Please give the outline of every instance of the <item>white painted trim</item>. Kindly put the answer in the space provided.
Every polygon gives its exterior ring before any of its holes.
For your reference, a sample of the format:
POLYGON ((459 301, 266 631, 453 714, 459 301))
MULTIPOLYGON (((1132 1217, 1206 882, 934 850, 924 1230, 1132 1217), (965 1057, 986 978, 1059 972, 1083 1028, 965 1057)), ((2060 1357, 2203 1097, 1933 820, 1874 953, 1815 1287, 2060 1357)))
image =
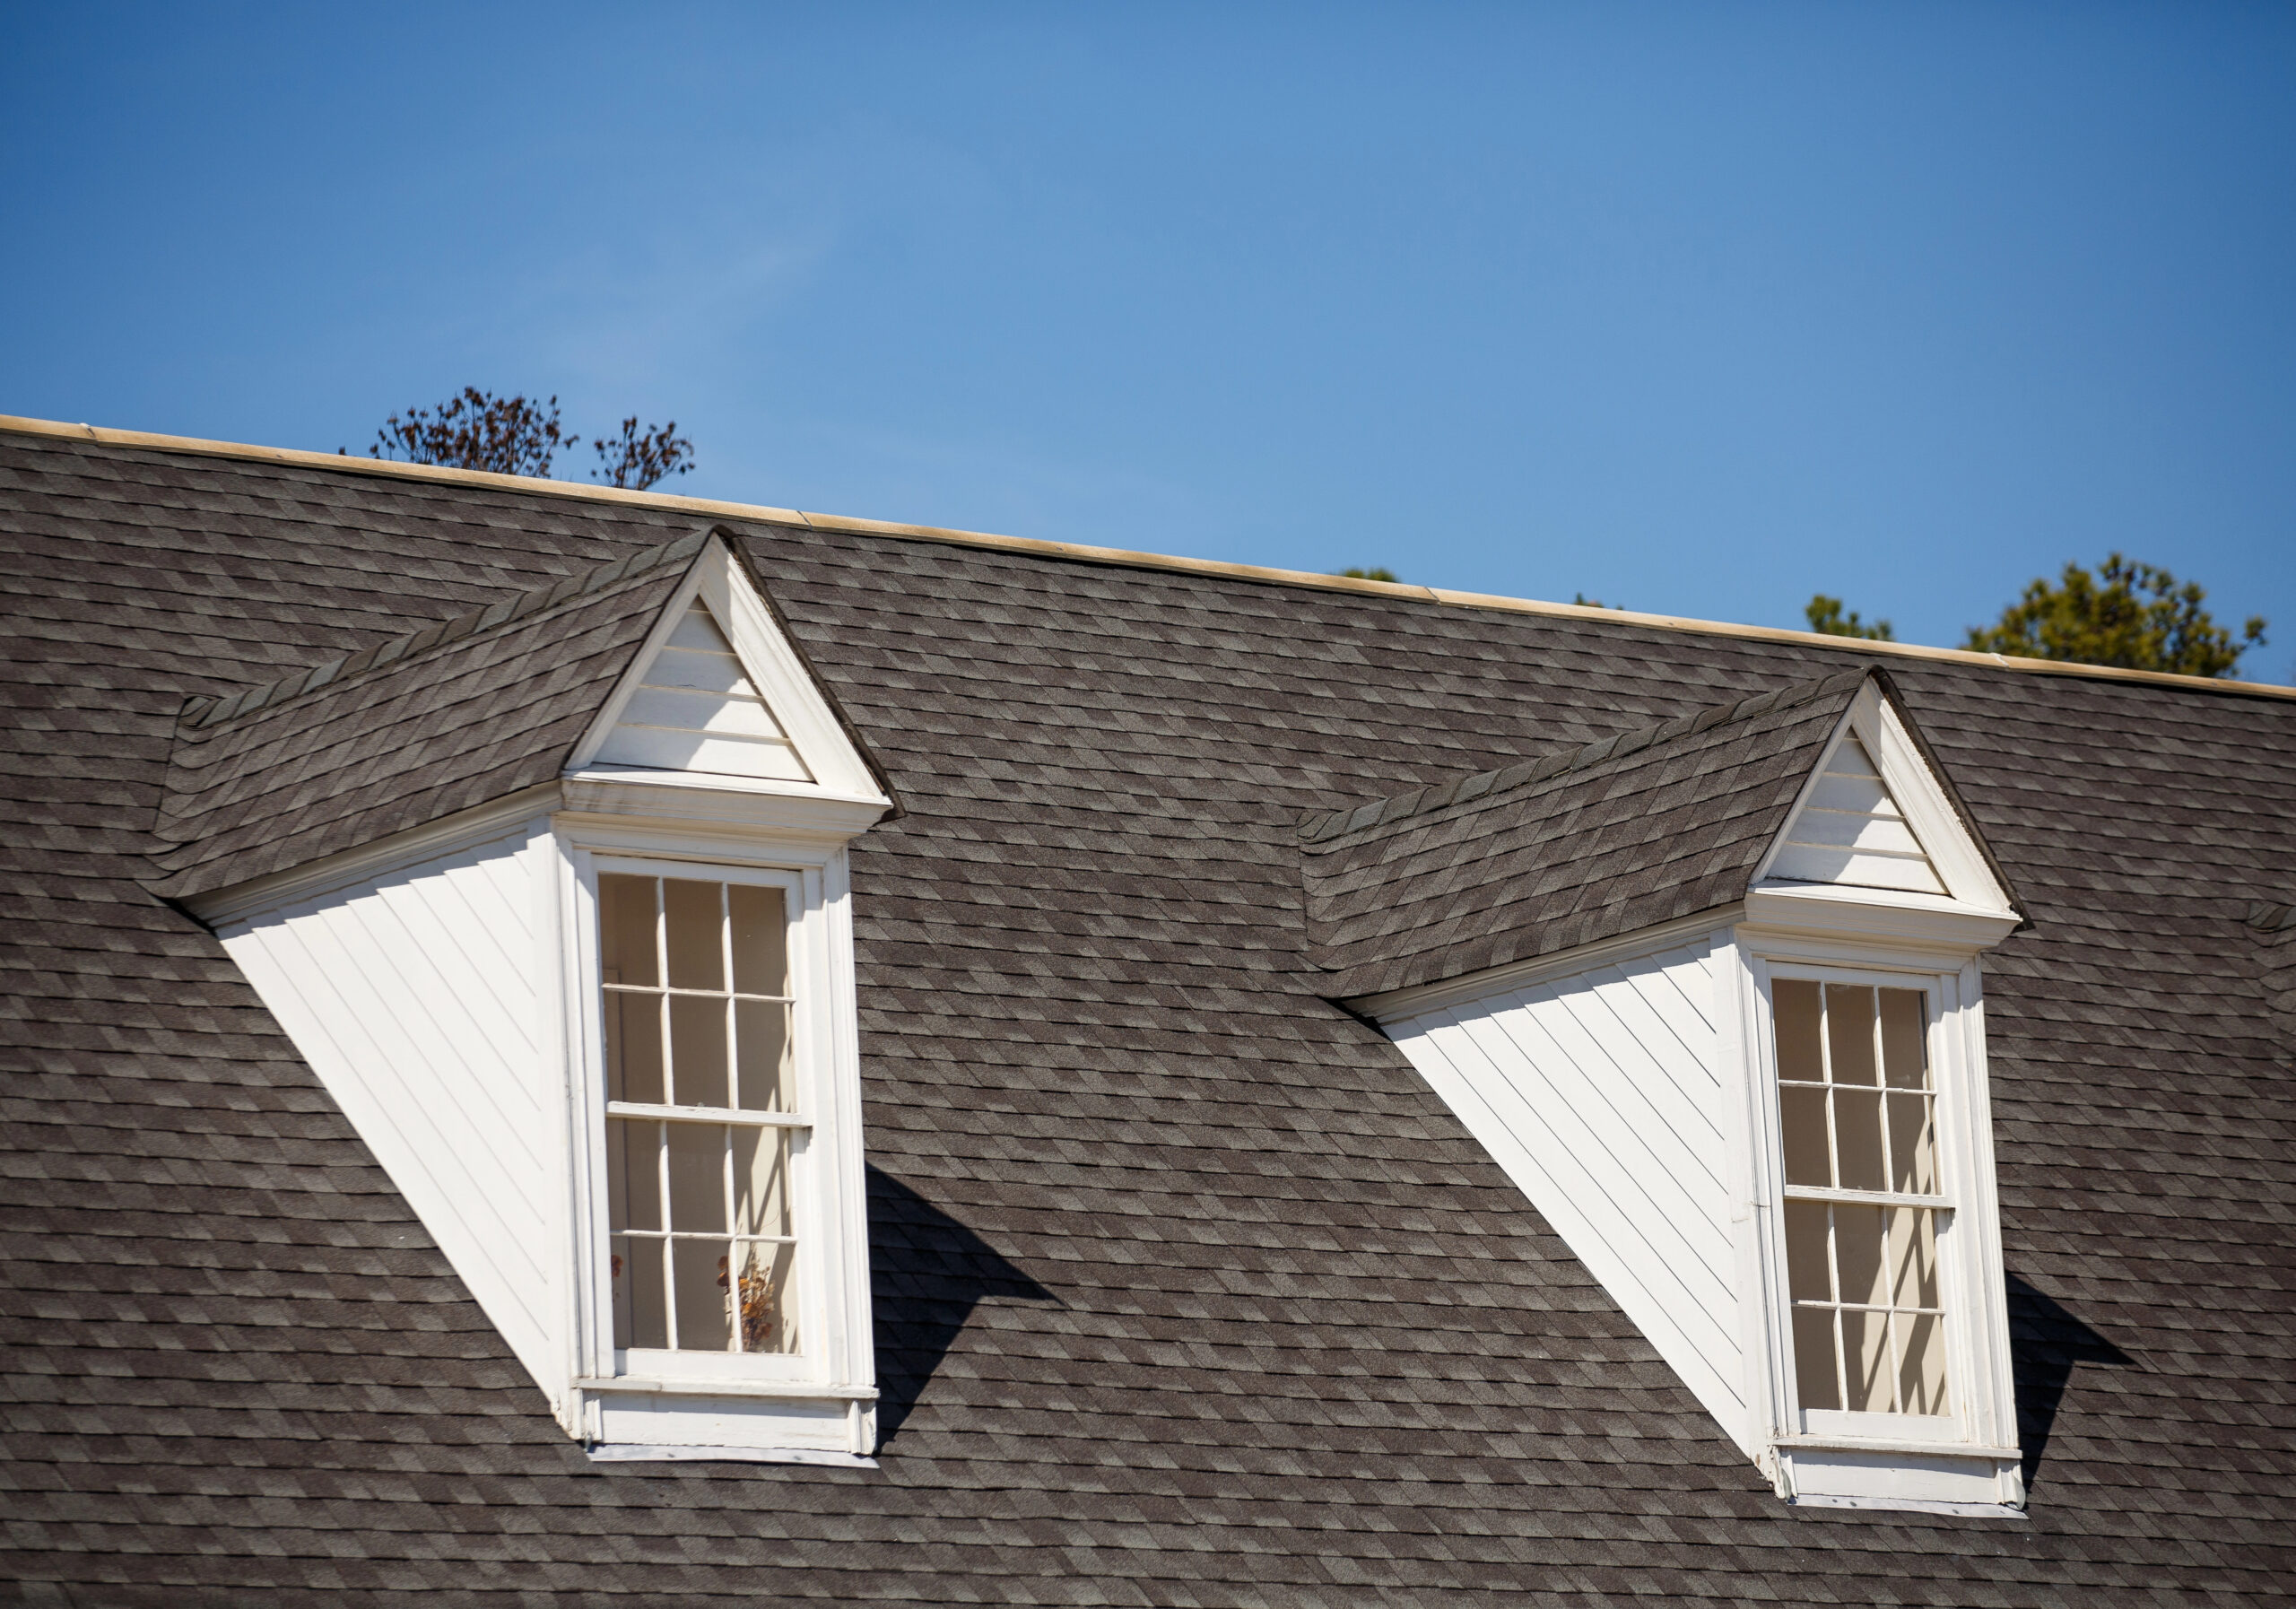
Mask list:
POLYGON ((2021 920, 2013 911, 1972 906, 1938 896, 1871 888, 1796 883, 1770 883, 1750 888, 1744 905, 1744 925, 1765 935, 1862 944, 1873 950, 1907 950, 1967 955, 1998 944, 2016 929, 2021 920))
POLYGON ((813 832, 842 841, 876 823, 891 806, 881 795, 842 795, 787 784, 727 787, 723 783, 737 780, 682 773, 603 772, 594 770, 568 774, 560 784, 565 808, 589 814, 647 822, 675 820, 743 828, 768 820, 777 833, 813 832))
POLYGON ((552 782, 506 795, 484 804, 295 867, 181 900, 185 908, 211 928, 222 926, 372 880, 400 866, 418 865, 499 836, 520 822, 546 816, 558 803, 560 784, 552 782))
POLYGON ((1788 1500, 1791 1507, 1876 1510, 1958 1518, 2025 1520, 2030 1518, 2023 1507, 2006 1503, 1969 1502, 1914 1499, 1888 1499, 1797 1495, 1788 1500))
POLYGON ((746 1447, 696 1447, 599 1443, 586 1450, 591 1462, 615 1463, 654 1462, 737 1462, 772 1463, 874 1470, 881 1466, 874 1457, 809 1448, 764 1448, 746 1447))
POLYGON ((631 786, 659 785, 679 778, 685 785, 717 792, 767 792, 795 796, 815 794, 848 800, 871 800, 889 809, 876 781, 724 536, 713 533, 667 602, 627 669, 569 757, 567 774, 602 781, 612 777, 631 786), (770 779, 598 767, 595 759, 621 720, 657 656, 697 598, 708 608, 747 675, 815 783, 782 783, 777 787, 748 786, 770 779))
POLYGON ((1534 987, 1543 983, 1689 944, 1729 927, 1742 913, 1736 903, 1545 956, 1474 972, 1456 978, 1359 997, 1349 1005, 1384 1025, 1448 1009, 1457 1005, 1534 987))
POLYGON ((755 1436, 745 1456, 778 1456, 822 1438, 822 1408, 839 1409, 850 1457, 869 1454, 875 1439, 874 1332, 869 1323, 867 1231, 848 884, 842 837, 767 828, 755 820, 795 802, 751 797, 748 826, 560 814, 554 822, 568 871, 559 967, 568 997, 580 1000, 574 1053, 563 1059, 564 1086, 578 1125, 570 1150, 580 1160, 571 1222, 582 1227, 562 1253, 584 1278, 574 1387, 584 1401, 579 1434, 595 1444, 629 1418, 614 1399, 634 1397, 676 1405, 689 1428, 700 1410, 706 1435, 755 1436), (606 1104, 596 937, 596 878, 601 870, 696 873, 782 887, 789 901, 792 1015, 800 1100, 812 1137, 793 1171, 793 1203, 798 1213, 799 1353, 794 1357, 703 1353, 621 1353, 613 1345, 604 1176, 606 1104), (724 1416, 704 1409, 712 1401, 726 1405, 724 1416))
MULTIPOLYGON (((2009 918, 2013 929, 2019 920, 2007 892, 1994 875, 1972 831, 1924 759, 1900 714, 1870 675, 1838 723, 1750 881, 1759 888, 1769 879, 1796 823, 1847 737, 1856 735, 1948 893, 1943 909, 2009 918)), ((1770 891, 1831 889, 1836 896, 1912 909, 1899 901, 1937 901, 1936 895, 1895 894, 1890 891, 1852 885, 1772 883, 1770 891)))

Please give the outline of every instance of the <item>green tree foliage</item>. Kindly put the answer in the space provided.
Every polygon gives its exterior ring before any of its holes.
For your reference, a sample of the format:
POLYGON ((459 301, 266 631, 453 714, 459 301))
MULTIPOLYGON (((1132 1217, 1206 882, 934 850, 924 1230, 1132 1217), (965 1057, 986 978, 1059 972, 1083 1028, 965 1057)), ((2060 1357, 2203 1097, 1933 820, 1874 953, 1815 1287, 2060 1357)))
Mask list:
POLYGON ((1396 582, 1398 578, 1395 572, 1384 567, 1372 567, 1369 568, 1352 567, 1338 572, 1343 578, 1364 579, 1385 582, 1396 582))
POLYGON ((1853 610, 1844 614, 1842 600, 1817 593, 1805 606, 1805 613, 1811 631, 1822 634, 1883 641, 1894 640, 1893 626, 1888 620, 1878 620, 1870 625, 1864 623, 1858 613, 1853 610))
POLYGON ((1966 647, 1979 651, 2207 676, 2224 676, 2233 670, 2245 648, 2265 644, 2266 620, 2249 617, 2238 641, 2205 608, 2205 590, 2196 582, 2179 585, 2170 571, 2113 552, 2095 574, 2068 562, 2057 585, 2037 578, 1992 627, 1969 629, 1966 647))
POLYGON ((1597 598, 1589 598, 1582 592, 1574 592, 1573 604, 1578 606, 1622 611, 1623 605, 1606 604, 1597 598))
MULTIPOLYGON (((479 387, 468 387, 434 409, 416 407, 391 415, 368 450, 370 457, 543 478, 550 476, 558 453, 580 446, 579 433, 563 427, 556 396, 538 404, 520 395, 499 397, 479 387)), ((640 431, 637 417, 623 420, 619 436, 591 441, 600 463, 590 477, 617 487, 643 490, 670 474, 689 473, 693 466, 692 443, 676 435, 674 422, 640 431)))

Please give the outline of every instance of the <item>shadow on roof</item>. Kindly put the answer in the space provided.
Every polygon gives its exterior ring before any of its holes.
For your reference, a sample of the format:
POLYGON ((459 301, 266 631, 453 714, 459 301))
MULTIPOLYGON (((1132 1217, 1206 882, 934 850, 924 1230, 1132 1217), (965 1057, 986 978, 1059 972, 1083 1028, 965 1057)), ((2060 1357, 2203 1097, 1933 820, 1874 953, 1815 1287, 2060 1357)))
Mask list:
POLYGON ((2076 1362, 2120 1367, 2140 1366, 2131 1356, 2023 1278, 2010 1273, 2006 1281, 2015 1396, 2023 1462, 2023 1477, 2029 1498, 2034 1488, 2057 1413, 2076 1362))
POLYGON ((1059 1300, 961 1223, 872 1164, 866 1170, 879 1403, 880 1448, 896 1434, 979 1300, 990 1297, 1057 1304, 1059 1300))

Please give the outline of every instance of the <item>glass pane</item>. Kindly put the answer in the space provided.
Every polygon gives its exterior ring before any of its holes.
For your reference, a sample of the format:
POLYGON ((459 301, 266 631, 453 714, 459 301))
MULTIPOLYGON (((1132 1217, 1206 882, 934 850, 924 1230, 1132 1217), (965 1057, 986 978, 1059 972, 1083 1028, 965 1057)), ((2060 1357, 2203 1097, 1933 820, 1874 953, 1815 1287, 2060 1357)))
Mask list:
POLYGON ((788 1034, 789 1006, 775 1003, 741 999, 735 1005, 739 1090, 736 1105, 751 1110, 795 1111, 794 1061, 788 1034))
POLYGON ((1824 1187, 1832 1185, 1827 1136, 1826 1091, 1822 1088, 1785 1087, 1780 1091, 1786 1178, 1788 1184, 1824 1187))
POLYGON ((718 1125, 674 1123, 666 1125, 671 1228, 677 1231, 699 1231, 723 1234, 728 1230, 726 1180, 726 1128, 718 1125))
POLYGON ((627 1230, 658 1231, 661 1226, 659 1178, 660 1126, 657 1123, 609 1118, 606 1125, 610 1230, 615 1233, 627 1230))
POLYGON ((604 982, 649 986, 657 983, 655 909, 655 882, 652 878, 605 874, 598 877, 602 973, 604 982))
POLYGON ((1896 1088, 1928 1089, 1926 1053, 1926 1000, 1922 990, 1885 988, 1879 990, 1883 1049, 1887 1083, 1896 1088))
POLYGON ((1938 1192, 1935 1151, 1933 1098, 1924 1093, 1891 1093, 1887 1099, 1892 1161, 1891 1175, 1892 1188, 1900 1192, 1932 1194, 1938 1192))
POLYGON ((671 1242, 674 1278, 677 1350, 724 1352, 731 1348, 729 1245, 728 1241, 677 1239, 671 1242))
POLYGON ((1870 1089, 1838 1088, 1832 1092, 1839 1186, 1844 1188, 1878 1191, 1887 1187, 1882 1128, 1882 1091, 1870 1089))
POLYGON ((1819 985, 1810 981, 1780 979, 1773 982, 1772 996, 1779 1077, 1783 1081, 1822 1082, 1823 1075, 1820 1048, 1819 985))
POLYGON ((1884 1209, 1875 1206, 1837 1205, 1833 1209, 1833 1225, 1840 1301, 1886 1306, 1890 1300, 1884 1264, 1884 1209))
POLYGON ((728 1104, 726 1027, 726 1003, 723 997, 672 996, 670 1000, 672 1039, 672 1071, 674 1104, 723 1106, 728 1104))
POLYGON ((669 984, 679 988, 719 989, 724 987, 722 918, 719 883, 670 879, 664 882, 665 943, 669 984))
POLYGON ((1940 1307, 1935 1216, 1928 1209, 1896 1208, 1890 1210, 1889 1248, 1892 1288, 1895 1305, 1902 1307, 1935 1308, 1940 1307))
POLYGON ((1828 1208, 1823 1203, 1788 1201, 1783 1205, 1790 1296, 1796 1300, 1830 1301, 1832 1298, 1828 1229, 1828 1208))
POLYGON ((660 996, 607 990, 604 996, 603 1011, 604 1023, 608 1096, 611 1100, 650 1104, 663 1102, 665 1095, 660 1025, 660 996))
POLYGON ((626 1237, 613 1236, 609 1239, 610 1280, 613 1344, 616 1348, 627 1348, 631 1344, 631 1319, 628 1281, 626 1274, 628 1244, 626 1237))
POLYGON ((739 1292, 742 1351, 755 1352, 795 1352, 797 1349, 797 1331, 794 1309, 795 1289, 792 1278, 795 1249, 792 1246, 752 1243, 744 1247, 739 1292))
POLYGON ((744 993, 787 996, 787 934, 784 893, 781 889, 728 884, 735 989, 744 993))
POLYGON ((1825 990, 1828 1038, 1833 1083, 1870 1086, 1877 1082, 1874 1047, 1874 989, 1863 986, 1827 985, 1825 990))
POLYGON ((665 1314, 663 1241, 633 1236, 622 1243, 625 1259, 615 1271, 616 1344, 644 1348, 666 1348, 669 1344, 665 1314), (621 1321, 626 1292, 629 1320, 626 1333, 621 1321))
POLYGON ((1935 1316, 1924 1314, 1900 1314, 1893 1316, 1900 1361, 1900 1395, 1902 1412, 1939 1416, 1951 1412, 1946 1397, 1945 1347, 1943 1321, 1935 1316))
POLYGON ((1850 1412, 1892 1412, 1892 1368, 1888 1332, 1889 1315, 1846 1309, 1841 1313, 1844 1364, 1849 1373, 1846 1406, 1850 1412))
POLYGON ((745 1129, 733 1131, 733 1153, 735 1201, 735 1231, 743 1235, 787 1236, 792 1234, 789 1201, 790 1131, 783 1128, 745 1129))
POLYGON ((654 1170, 655 1125, 610 1118, 606 1122, 606 1152, 610 1232, 618 1233, 631 1227, 631 1181, 634 1174, 639 1198, 637 1207, 642 1221, 633 1227, 658 1229, 658 1189, 654 1170))
POLYGON ((1841 1407, 1834 1345, 1834 1317, 1832 1309, 1799 1308, 1792 1310, 1798 1404, 1804 1409, 1838 1410, 1841 1407))

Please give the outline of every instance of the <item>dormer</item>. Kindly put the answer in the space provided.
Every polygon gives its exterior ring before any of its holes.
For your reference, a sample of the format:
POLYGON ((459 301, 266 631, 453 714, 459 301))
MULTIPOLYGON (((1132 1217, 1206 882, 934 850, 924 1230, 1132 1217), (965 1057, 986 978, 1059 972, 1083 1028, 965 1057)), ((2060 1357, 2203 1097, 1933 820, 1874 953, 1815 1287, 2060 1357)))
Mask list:
POLYGON ((710 531, 226 699, 191 700, 180 719, 157 826, 162 892, 208 922, 574 1436, 603 1459, 720 1457, 866 1463, 876 1439, 847 844, 893 808, 891 797, 777 617, 763 586, 726 534, 710 531))
POLYGON ((1979 959, 2022 920, 1988 852, 1885 675, 1875 670, 1791 687, 1510 769, 1311 818, 1301 826, 1309 937, 1330 996, 1376 1020, 1557 1231, 1710 1414, 1791 1503, 2013 1517, 2022 1503, 1987 1093, 1979 959))

